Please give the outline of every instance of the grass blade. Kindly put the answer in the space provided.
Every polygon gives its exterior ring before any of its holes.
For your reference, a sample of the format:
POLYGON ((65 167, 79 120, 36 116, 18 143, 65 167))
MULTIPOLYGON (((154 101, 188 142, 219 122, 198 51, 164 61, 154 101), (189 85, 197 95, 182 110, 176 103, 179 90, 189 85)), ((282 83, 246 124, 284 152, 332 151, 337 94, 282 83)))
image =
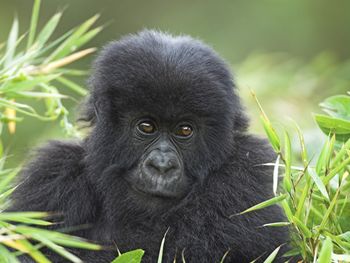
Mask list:
POLYGON ((332 241, 328 236, 325 241, 323 243, 318 259, 317 263, 331 263, 331 258, 333 249, 333 245, 332 241))
POLYGON ((5 60, 5 67, 10 64, 13 59, 15 52, 18 35, 19 26, 17 17, 15 17, 10 32, 7 43, 7 48, 4 56, 5 60))
POLYGON ((276 257, 280 249, 280 246, 278 247, 268 256, 264 262, 265 263, 272 263, 273 261, 276 257))
POLYGON ((58 59, 60 59, 71 52, 72 52, 78 48, 77 43, 82 35, 87 31, 88 31, 90 27, 94 24, 99 17, 99 15, 95 15, 86 21, 75 30, 70 37, 65 40, 45 61, 46 63, 53 60, 58 59))
POLYGON ((283 179, 283 183, 284 187, 287 192, 290 192, 292 188, 291 171, 292 155, 292 151, 290 138, 288 133, 285 131, 284 135, 285 149, 284 153, 285 153, 284 157, 285 165, 285 174, 283 179))
POLYGON ((77 263, 79 263, 84 262, 81 259, 69 252, 64 248, 63 247, 56 244, 50 240, 44 237, 44 236, 33 234, 31 237, 36 240, 40 242, 49 248, 53 251, 72 262, 77 263))
POLYGON ((110 263, 140 263, 144 254, 144 250, 141 249, 138 249, 124 253, 120 255, 115 259, 110 263))
POLYGON ((169 230, 169 228, 168 228, 164 235, 164 236, 161 242, 160 249, 158 257, 157 263, 162 263, 163 253, 165 241, 166 236, 169 230))
POLYGON ((273 192, 276 197, 277 195, 278 181, 279 169, 280 155, 278 155, 275 163, 273 174, 273 192))
POLYGON ((27 45, 27 50, 29 49, 33 42, 35 37, 36 31, 37 26, 38 22, 40 8, 41 0, 35 0, 34 2, 31 19, 29 33, 27 45))
POLYGON ((308 173, 311 177, 319 190, 324 197, 329 201, 330 199, 327 191, 325 186, 320 178, 314 169, 308 168, 308 173))
POLYGON ((59 22, 62 15, 62 13, 57 13, 50 19, 42 30, 39 34, 36 41, 38 43, 39 47, 40 48, 45 45, 45 44, 52 34, 56 28, 59 22))
POLYGON ((274 197, 270 199, 253 206, 247 209, 240 213, 238 214, 243 214, 254 211, 259 210, 263 208, 270 207, 268 206, 274 205, 284 200, 287 196, 286 194, 282 194, 282 195, 274 197))

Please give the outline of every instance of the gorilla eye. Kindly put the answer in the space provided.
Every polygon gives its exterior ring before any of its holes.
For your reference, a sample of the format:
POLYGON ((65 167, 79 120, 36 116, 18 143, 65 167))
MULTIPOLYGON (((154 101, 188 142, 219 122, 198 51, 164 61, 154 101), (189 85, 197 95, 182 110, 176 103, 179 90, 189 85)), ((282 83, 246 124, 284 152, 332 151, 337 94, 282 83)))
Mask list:
POLYGON ((137 129, 146 134, 153 134, 156 130, 156 128, 154 124, 150 121, 143 121, 139 123, 137 127, 139 128, 137 129))
POLYGON ((180 137, 188 137, 192 135, 193 131, 192 127, 188 125, 182 125, 180 126, 176 129, 175 134, 180 137))

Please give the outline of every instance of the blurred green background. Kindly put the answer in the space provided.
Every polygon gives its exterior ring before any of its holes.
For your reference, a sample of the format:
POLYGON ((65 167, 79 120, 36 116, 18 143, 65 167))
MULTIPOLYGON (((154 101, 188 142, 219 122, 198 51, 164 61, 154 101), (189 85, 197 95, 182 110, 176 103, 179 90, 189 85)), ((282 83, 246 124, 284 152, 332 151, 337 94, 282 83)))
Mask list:
MULTIPOLYGON (((259 134, 262 130, 258 117, 258 110, 250 94, 250 89, 255 91, 267 113, 274 122, 288 126, 291 122, 289 118, 294 119, 301 127, 305 133, 309 146, 317 148, 322 137, 313 120, 311 112, 319 112, 318 103, 329 95, 346 93, 350 88, 350 1, 344 0, 335 1, 317 0, 303 1, 269 0, 251 1, 237 0, 217 1, 167 1, 153 0, 145 1, 123 0, 101 0, 97 1, 85 0, 47 0, 42 3, 39 25, 43 25, 56 11, 65 10, 64 15, 55 34, 59 35, 97 13, 101 14, 98 24, 107 26, 88 46, 102 47, 106 42, 116 39, 125 34, 136 32, 144 28, 153 28, 167 31, 174 34, 187 34, 201 39, 215 48, 232 67, 242 97, 252 120, 252 130, 259 134)), ((45 123, 27 117, 23 122, 19 123, 16 134, 12 135, 5 132, 4 145, 14 156, 8 159, 8 165, 12 166, 23 160, 33 146, 37 145, 48 139, 61 138, 65 136, 60 129, 58 123, 45 123)), ((14 16, 19 17, 21 34, 29 27, 30 16, 33 2, 28 0, 0 0, 0 43, 6 41, 14 16)), ((76 63, 75 68, 89 69, 95 54, 76 63)), ((74 99, 67 100, 66 103, 72 111, 72 120, 76 111, 77 100, 83 99, 74 95, 74 99)), ((82 77, 79 83, 85 83, 82 77)), ((63 89, 64 94, 71 94, 63 89)))

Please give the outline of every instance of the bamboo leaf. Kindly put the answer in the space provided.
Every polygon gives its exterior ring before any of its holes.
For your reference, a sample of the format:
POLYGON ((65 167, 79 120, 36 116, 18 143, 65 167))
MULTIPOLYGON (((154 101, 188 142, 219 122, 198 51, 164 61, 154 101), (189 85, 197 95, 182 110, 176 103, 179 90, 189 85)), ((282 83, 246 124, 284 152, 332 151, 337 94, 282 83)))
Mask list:
POLYGON ((72 262, 77 263, 79 263, 84 262, 76 256, 69 252, 61 246, 60 246, 56 244, 50 240, 41 235, 33 234, 31 237, 36 240, 40 242, 49 248, 53 251, 72 262))
POLYGON ((27 50, 29 49, 33 42, 35 37, 38 21, 40 9, 41 0, 35 0, 34 3, 32 13, 30 26, 28 40, 27 46, 27 50))
POLYGON ((20 81, 19 82, 15 81, 9 82, 6 86, 1 89, 1 92, 16 92, 24 90, 29 90, 43 83, 47 83, 59 77, 59 74, 49 74, 51 75, 42 76, 38 76, 33 78, 20 81))
POLYGON ((63 77, 58 77, 57 80, 73 91, 82 96, 86 96, 88 92, 83 88, 75 83, 63 77))
POLYGON ((111 263, 140 263, 144 254, 144 250, 140 249, 138 249, 136 250, 130 251, 122 254, 112 261, 111 263))
POLYGON ((70 36, 52 53, 45 61, 45 63, 57 59, 59 59, 70 53, 75 51, 78 48, 77 43, 82 35, 94 24, 99 17, 99 15, 95 15, 86 21, 81 25, 73 32, 71 36, 70 36))
POLYGON ((0 262, 9 263, 19 263, 19 260, 4 246, 0 244, 0 262))
POLYGON ((304 223, 295 216, 293 216, 293 222, 303 234, 306 238, 310 238, 312 237, 312 233, 304 223))
POLYGON ((62 13, 57 13, 50 19, 42 30, 39 34, 36 40, 39 46, 40 47, 44 46, 48 39, 49 39, 56 28, 59 22, 62 15, 62 13))
POLYGON ((330 199, 327 191, 325 186, 320 178, 314 169, 308 168, 308 173, 311 177, 319 190, 324 197, 329 201, 330 199))
POLYGON ((284 200, 287 196, 286 194, 282 194, 282 195, 277 196, 265 201, 253 206, 247 209, 240 213, 238 214, 243 214, 254 211, 262 209, 276 204, 284 200))
POLYGON ((324 242, 323 242, 322 246, 317 262, 320 263, 331 263, 331 258, 333 249, 333 245, 332 241, 328 236, 324 242))
POLYGON ((264 262, 265 263, 272 263, 273 261, 276 257, 280 249, 280 246, 276 248, 268 257, 264 262))
POLYGON ((338 141, 342 140, 344 141, 350 139, 350 121, 348 120, 343 119, 319 114, 314 114, 314 117, 321 130, 326 134, 335 134, 338 141))
POLYGON ((283 181, 284 187, 287 192, 290 192, 292 188, 291 171, 292 155, 292 151, 290 138, 288 133, 285 131, 284 135, 285 149, 284 153, 285 153, 284 157, 285 163, 285 175, 283 181))
POLYGON ((262 225, 265 227, 283 227, 291 225, 291 223, 289 222, 277 222, 273 223, 269 223, 262 225))
POLYGON ((274 169, 273 174, 273 192, 276 197, 277 194, 278 183, 278 179, 279 167, 280 155, 278 155, 276 160, 274 169))
POLYGON ((169 230, 169 228, 168 228, 165 233, 163 239, 162 239, 159 252, 158 257, 157 263, 162 263, 163 253, 165 241, 166 236, 169 230))
POLYGON ((17 39, 18 37, 18 29, 19 31, 18 21, 17 17, 15 17, 10 32, 7 43, 7 48, 4 56, 5 60, 5 66, 9 65, 13 59, 15 52, 17 39))
POLYGON ((277 134, 273 128, 269 120, 264 118, 261 114, 260 118, 263 124, 264 129, 266 134, 267 135, 270 142, 273 148, 276 152, 280 152, 280 140, 277 134))

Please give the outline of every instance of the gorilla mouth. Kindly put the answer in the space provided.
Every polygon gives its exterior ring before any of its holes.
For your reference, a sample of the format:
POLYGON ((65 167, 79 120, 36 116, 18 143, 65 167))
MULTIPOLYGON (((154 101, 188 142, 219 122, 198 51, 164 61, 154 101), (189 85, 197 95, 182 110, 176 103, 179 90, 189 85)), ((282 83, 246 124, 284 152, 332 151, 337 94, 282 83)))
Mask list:
POLYGON ((177 197, 177 194, 169 191, 164 191, 164 189, 160 191, 161 190, 149 189, 145 189, 134 186, 131 187, 133 191, 143 196, 150 196, 160 198, 167 198, 172 199, 177 197))
POLYGON ((165 176, 157 175, 143 174, 141 171, 137 176, 137 180, 131 179, 133 180, 128 180, 132 190, 137 193, 143 195, 161 198, 178 198, 181 194, 178 188, 179 187, 178 183, 181 182, 181 176, 170 178, 166 178, 165 176))

